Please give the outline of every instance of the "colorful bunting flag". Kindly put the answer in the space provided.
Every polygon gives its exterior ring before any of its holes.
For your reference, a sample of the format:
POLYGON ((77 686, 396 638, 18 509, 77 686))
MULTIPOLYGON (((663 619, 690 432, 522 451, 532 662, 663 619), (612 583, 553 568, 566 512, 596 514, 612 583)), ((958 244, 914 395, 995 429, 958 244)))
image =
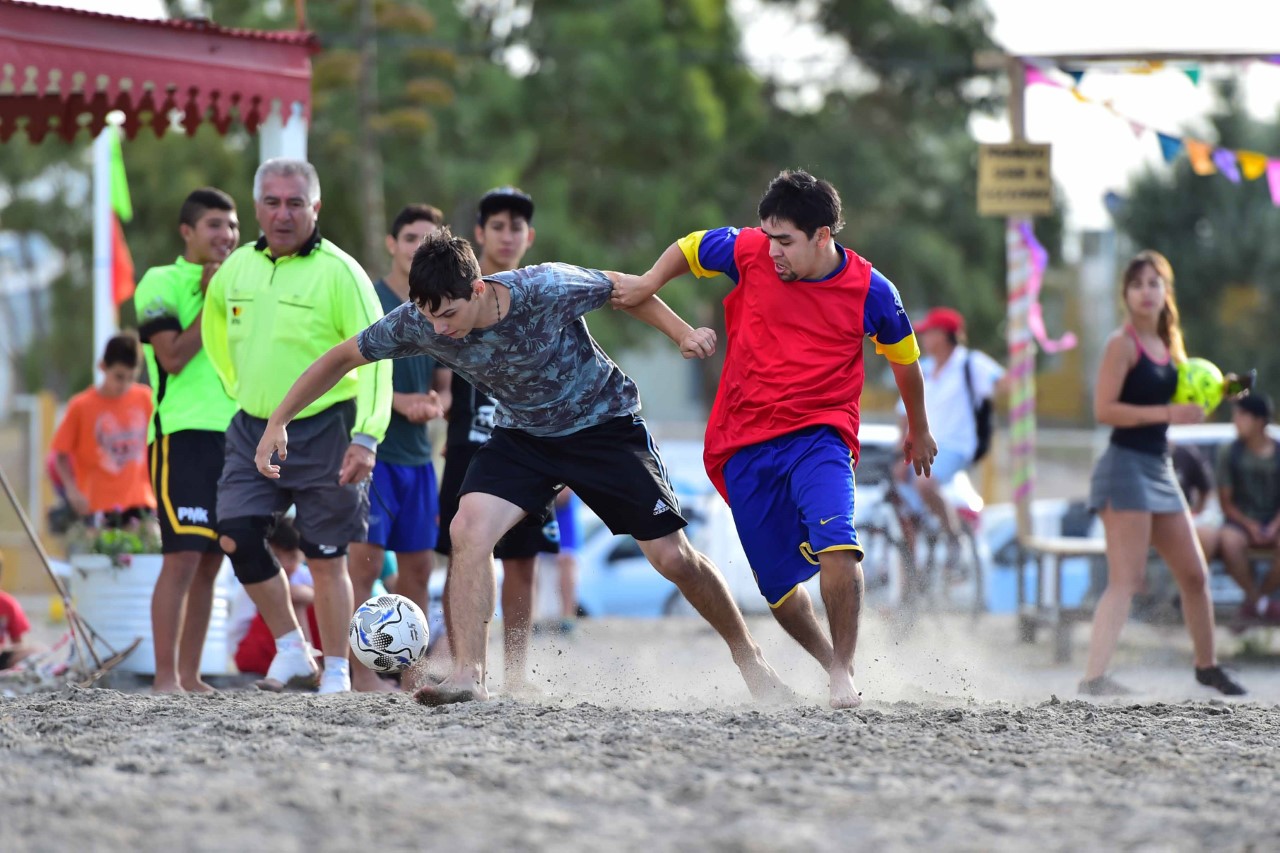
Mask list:
POLYGON ((1040 84, 1060 87, 1060 85, 1051 79, 1040 69, 1032 65, 1027 64, 1023 66, 1025 70, 1024 78, 1026 86, 1030 86, 1040 84))
POLYGON ((1160 132, 1156 132, 1158 137, 1163 157, 1166 163, 1171 163, 1175 161, 1181 153, 1183 149, 1183 142, 1180 138, 1174 137, 1160 132))
POLYGON ((1188 155, 1193 171, 1198 175, 1205 176, 1212 175, 1216 171, 1211 152, 1211 146, 1207 143, 1198 140, 1184 139, 1183 143, 1188 155))
POLYGON ((1266 156, 1258 152, 1244 151, 1238 151, 1237 156, 1244 179, 1251 180, 1256 180, 1266 172, 1268 160, 1266 156))
POLYGON ((1233 183, 1240 183, 1241 177, 1237 163, 1235 152, 1228 149, 1216 148, 1212 154, 1212 161, 1222 175, 1233 183))
MULTIPOLYGON (((1280 208, 1280 160, 1270 158, 1259 152, 1217 148, 1204 141, 1178 137, 1155 131, 1165 163, 1173 163, 1185 149, 1194 174, 1205 176, 1220 173, 1233 184, 1245 180, 1256 180, 1266 173, 1273 203, 1280 208)), ((1039 84, 1068 89, 1078 102, 1101 105, 1114 115, 1126 120, 1135 136, 1140 138, 1150 127, 1117 111, 1112 100, 1096 102, 1083 95, 1078 86, 1085 72, 1081 69, 1063 68, 1057 69, 1071 76, 1075 85, 1068 86, 1049 77, 1045 68, 1024 62, 1025 82, 1027 86, 1039 84)), ((1148 74, 1166 67, 1163 62, 1148 62, 1125 70, 1129 73, 1148 74)), ((1193 65, 1179 69, 1198 85, 1200 77, 1200 67, 1193 65)), ((1280 64, 1280 54, 1269 60, 1280 64)))

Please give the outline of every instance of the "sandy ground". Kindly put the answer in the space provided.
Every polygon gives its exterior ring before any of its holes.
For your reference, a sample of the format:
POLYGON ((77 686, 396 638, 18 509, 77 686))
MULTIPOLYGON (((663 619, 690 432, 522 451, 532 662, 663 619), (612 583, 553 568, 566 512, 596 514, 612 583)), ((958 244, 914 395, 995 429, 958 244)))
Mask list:
MULTIPOLYGON (((138 682, 117 679, 114 689, 75 690, 0 700, 0 850, 303 850, 376 849, 736 850, 959 849, 1276 849, 1280 842, 1275 804, 1280 801, 1280 657, 1234 662, 1252 695, 1244 701, 1219 699, 1193 682, 1184 631, 1131 624, 1115 672, 1142 694, 1124 703, 1086 703, 1073 699, 1077 667, 1052 666, 1049 647, 1017 645, 1012 621, 990 617, 976 627, 962 618, 928 621, 906 637, 872 613, 859 652, 859 681, 868 703, 855 712, 825 710, 822 674, 766 620, 751 625, 773 664, 809 701, 797 707, 762 711, 750 705, 717 637, 695 620, 584 622, 572 638, 536 638, 532 663, 545 698, 427 709, 401 695, 277 696, 236 689, 211 696, 151 697, 138 682)), ((1241 648, 1239 640, 1221 633, 1224 657, 1241 648)))

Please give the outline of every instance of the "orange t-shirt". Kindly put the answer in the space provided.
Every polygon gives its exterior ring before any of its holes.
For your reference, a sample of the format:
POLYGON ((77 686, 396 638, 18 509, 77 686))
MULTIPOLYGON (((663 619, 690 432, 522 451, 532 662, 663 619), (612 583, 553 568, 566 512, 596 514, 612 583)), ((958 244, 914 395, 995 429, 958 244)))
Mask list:
POLYGON ((148 472, 147 449, 148 424, 153 410, 151 391, 147 386, 136 382, 119 398, 104 397, 95 386, 74 396, 68 404, 64 418, 53 437, 52 450, 70 457, 77 485, 87 498, 92 513, 120 510, 136 507, 156 508, 156 501, 148 472))

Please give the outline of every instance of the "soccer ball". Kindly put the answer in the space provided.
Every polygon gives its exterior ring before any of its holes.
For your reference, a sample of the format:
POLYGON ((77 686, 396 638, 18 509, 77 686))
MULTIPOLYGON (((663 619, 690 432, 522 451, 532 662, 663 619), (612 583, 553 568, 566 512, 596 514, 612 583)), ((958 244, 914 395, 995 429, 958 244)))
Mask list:
POLYGON ((1177 384, 1173 402, 1178 403, 1193 403, 1202 407, 1208 416, 1219 406, 1224 394, 1224 376, 1217 366, 1204 358, 1191 358, 1179 365, 1177 384))
POLYGON ((357 608, 349 627, 349 643, 356 657, 364 666, 381 673, 396 673, 404 671, 423 655, 429 640, 428 622, 421 609, 411 600, 401 595, 387 594, 371 598, 357 608))

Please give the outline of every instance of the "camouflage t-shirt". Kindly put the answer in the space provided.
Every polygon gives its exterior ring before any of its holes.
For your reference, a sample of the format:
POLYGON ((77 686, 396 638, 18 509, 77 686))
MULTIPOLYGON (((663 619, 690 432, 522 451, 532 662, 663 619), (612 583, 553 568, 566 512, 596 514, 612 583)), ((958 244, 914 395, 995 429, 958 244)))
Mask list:
POLYGON ((492 327, 474 330, 459 340, 436 334, 429 319, 412 303, 403 304, 357 336, 358 347, 365 359, 376 360, 428 354, 460 374, 497 401, 495 425, 546 437, 570 434, 640 410, 640 399, 635 385, 603 351, 590 335, 583 315, 608 303, 612 285, 604 272, 554 262, 486 277, 511 289, 510 312, 492 327))

